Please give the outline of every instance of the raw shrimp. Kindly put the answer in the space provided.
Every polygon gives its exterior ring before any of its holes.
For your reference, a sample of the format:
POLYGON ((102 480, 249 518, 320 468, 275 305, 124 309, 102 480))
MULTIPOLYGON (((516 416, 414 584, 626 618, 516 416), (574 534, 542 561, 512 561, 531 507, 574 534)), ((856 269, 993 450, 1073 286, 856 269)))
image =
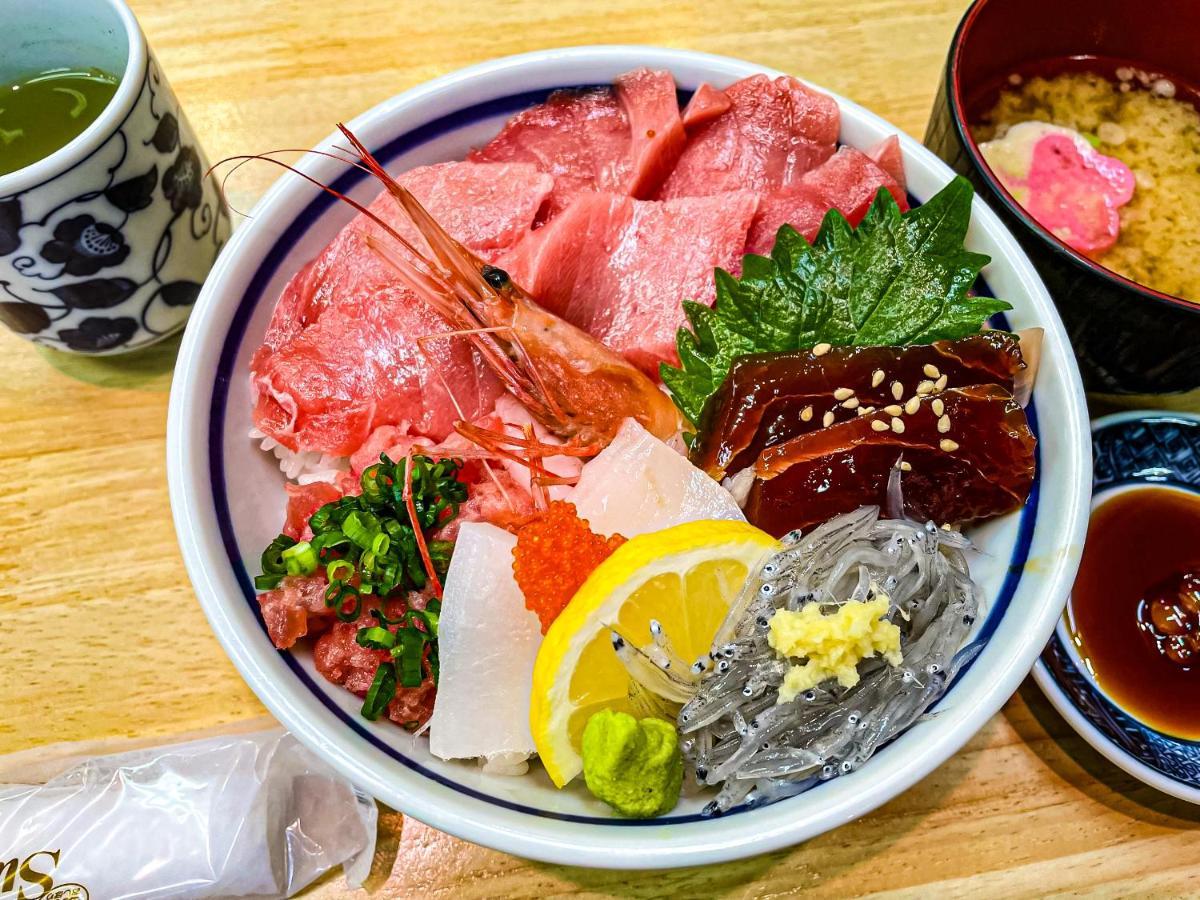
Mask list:
MULTIPOLYGON (((543 309, 500 268, 485 263, 449 235, 405 188, 393 179, 345 126, 339 126, 369 171, 400 204, 426 242, 435 260, 430 260, 397 234, 398 248, 370 238, 369 243, 390 264, 411 290, 449 321, 472 344, 513 395, 553 434, 588 445, 607 446, 624 420, 632 417, 658 438, 666 440, 678 432, 681 423, 673 403, 646 375, 592 337, 543 309)), ((498 444, 512 444, 497 435, 498 444)))

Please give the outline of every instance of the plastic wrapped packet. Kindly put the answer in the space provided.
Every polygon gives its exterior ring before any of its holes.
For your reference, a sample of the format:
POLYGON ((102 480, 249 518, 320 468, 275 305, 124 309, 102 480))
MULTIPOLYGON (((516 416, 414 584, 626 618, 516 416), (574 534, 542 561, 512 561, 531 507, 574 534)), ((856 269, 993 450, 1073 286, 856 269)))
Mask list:
POLYGON ((3 785, 0 793, 0 888, 50 900, 138 898, 290 896, 336 865, 342 865, 349 883, 359 885, 369 872, 376 838, 377 806, 285 732, 276 730, 258 734, 227 736, 91 759, 38 786, 3 785))

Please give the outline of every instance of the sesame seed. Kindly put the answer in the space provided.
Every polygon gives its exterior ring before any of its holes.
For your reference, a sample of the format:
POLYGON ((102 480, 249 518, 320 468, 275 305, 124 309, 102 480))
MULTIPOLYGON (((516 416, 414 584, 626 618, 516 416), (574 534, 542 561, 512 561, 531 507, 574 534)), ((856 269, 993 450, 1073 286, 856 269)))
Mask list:
POLYGON ((942 530, 948 532, 952 531, 952 526, 948 523, 944 523, 940 526, 942 530))
POLYGON ((881 369, 877 369, 873 371, 871 384, 872 388, 878 387, 881 384, 885 377, 885 372, 881 369))
POLYGON ((904 391, 902 383, 898 381, 893 381, 891 388, 892 395, 895 400, 899 400, 902 398, 904 391))
POLYGON ((916 389, 917 395, 924 396, 933 392, 934 388, 934 382, 927 380, 923 380, 918 385, 916 389))
POLYGON ((828 427, 833 424, 835 416, 834 417, 834 412, 831 410, 825 413, 823 417, 823 426, 828 427))
POLYGON ((903 411, 903 407, 897 404, 892 404, 884 407, 884 412, 891 416, 897 416, 901 415, 903 411))
POLYGON ((937 428, 938 432, 944 434, 949 432, 951 427, 950 417, 944 414, 938 419, 937 428))
POLYGON ((839 401, 842 401, 854 395, 855 391, 852 389, 844 387, 840 387, 834 390, 834 398, 839 401))
POLYGON ((932 400, 931 407, 935 415, 940 416, 944 414, 945 410, 945 405, 942 399, 939 398, 932 400))
POLYGON ((905 428, 903 421, 897 417, 892 417, 890 424, 891 430, 895 433, 899 434, 904 432, 905 428))
POLYGON ((804 408, 800 414, 801 421, 807 422, 812 419, 814 414, 813 407, 810 405, 804 408))
POLYGON ((912 464, 906 461, 901 461, 899 466, 901 471, 908 472, 912 470, 912 464))
POLYGON ((939 443, 940 449, 947 453, 951 453, 955 451, 959 448, 959 444, 951 439, 942 439, 939 443))
POLYGON ((848 409, 854 409, 859 407, 860 402, 857 397, 850 397, 843 402, 842 406, 848 409))
POLYGON ((946 389, 948 382, 948 376, 944 374, 937 378, 934 386, 936 390, 940 392, 946 389))
POLYGON ((870 407, 864 407, 860 406, 856 411, 857 415, 860 416, 868 415, 875 410, 870 407))
POLYGON ((939 377, 940 373, 939 369, 935 366, 931 364, 925 364, 923 368, 924 374, 931 379, 935 379, 939 377))
POLYGON ((832 349, 832 345, 826 342, 822 342, 815 345, 812 349, 812 354, 819 357, 827 353, 832 349))
POLYGON ((887 431, 889 427, 887 423, 881 420, 875 420, 871 422, 871 428, 877 432, 887 431))
POLYGON ((916 413, 920 406, 920 401, 919 397, 914 396, 907 402, 904 408, 905 413, 911 415, 916 413))

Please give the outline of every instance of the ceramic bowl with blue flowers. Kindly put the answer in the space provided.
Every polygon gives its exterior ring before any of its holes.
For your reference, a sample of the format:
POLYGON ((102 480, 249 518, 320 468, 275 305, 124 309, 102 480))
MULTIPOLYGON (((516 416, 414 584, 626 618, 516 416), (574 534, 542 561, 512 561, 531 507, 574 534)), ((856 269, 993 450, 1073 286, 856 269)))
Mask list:
MULTIPOLYGON (((1097 678, 1088 659, 1083 658, 1065 615, 1033 670, 1034 678, 1057 710, 1090 745, 1117 766, 1147 784, 1180 799, 1200 804, 1200 742, 1172 735, 1140 718, 1138 712, 1118 702, 1097 678)), ((1200 496, 1200 416, 1185 413, 1140 411, 1115 414, 1093 422, 1094 508, 1121 492, 1149 488, 1162 488, 1200 496)), ((1200 532, 1194 536, 1200 551, 1200 532)), ((1128 564, 1135 567, 1139 562, 1131 559, 1128 564)))

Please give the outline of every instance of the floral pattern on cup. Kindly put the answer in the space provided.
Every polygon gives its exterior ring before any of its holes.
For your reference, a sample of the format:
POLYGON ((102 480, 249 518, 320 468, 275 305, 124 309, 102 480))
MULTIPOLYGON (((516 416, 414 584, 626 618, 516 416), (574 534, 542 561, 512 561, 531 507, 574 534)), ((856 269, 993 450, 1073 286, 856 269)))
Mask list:
POLYGON ((0 197, 0 322, 36 343, 82 353, 122 352, 147 345, 181 328, 198 296, 201 284, 230 231, 230 219, 214 181, 204 178, 208 164, 153 56, 149 55, 138 98, 118 127, 96 150, 53 178, 15 194, 0 197))

